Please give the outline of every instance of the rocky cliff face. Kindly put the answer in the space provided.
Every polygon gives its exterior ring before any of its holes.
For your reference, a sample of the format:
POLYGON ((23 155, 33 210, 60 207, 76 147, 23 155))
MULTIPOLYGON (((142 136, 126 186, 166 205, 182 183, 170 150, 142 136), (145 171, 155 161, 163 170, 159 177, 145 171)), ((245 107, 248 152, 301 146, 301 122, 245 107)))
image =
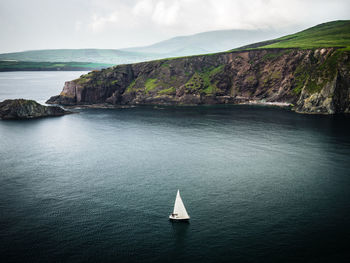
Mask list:
POLYGON ((96 104, 129 105, 140 104, 192 105, 205 104, 230 104, 256 102, 272 102, 292 104, 297 112, 320 113, 330 114, 350 112, 350 52, 340 51, 333 48, 323 48, 314 50, 284 49, 272 49, 243 51, 161 60, 134 64, 122 65, 100 71, 91 72, 75 80, 66 82, 61 94, 50 98, 47 103, 67 105, 96 104))
POLYGON ((54 116, 60 116, 71 113, 71 112, 65 110, 59 107, 55 106, 44 106, 32 100, 17 99, 13 100, 6 100, 0 103, 0 119, 27 119, 43 117, 54 116))

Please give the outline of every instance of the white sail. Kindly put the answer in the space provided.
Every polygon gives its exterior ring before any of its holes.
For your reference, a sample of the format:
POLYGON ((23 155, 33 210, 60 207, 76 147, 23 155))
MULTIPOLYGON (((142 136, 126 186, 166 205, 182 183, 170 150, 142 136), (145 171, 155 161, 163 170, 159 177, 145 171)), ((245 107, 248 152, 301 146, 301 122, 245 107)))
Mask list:
POLYGON ((173 213, 171 216, 171 218, 176 219, 188 219, 190 218, 188 214, 181 198, 179 190, 177 192, 174 208, 173 213))

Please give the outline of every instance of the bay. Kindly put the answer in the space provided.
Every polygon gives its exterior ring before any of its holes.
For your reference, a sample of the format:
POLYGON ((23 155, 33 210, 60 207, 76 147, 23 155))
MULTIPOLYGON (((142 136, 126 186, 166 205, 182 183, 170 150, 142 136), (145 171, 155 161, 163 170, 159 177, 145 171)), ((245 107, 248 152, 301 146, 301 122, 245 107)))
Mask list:
MULTIPOLYGON (((298 261, 317 262, 340 262, 349 260, 348 246, 350 234, 350 117, 344 116, 300 115, 287 110, 273 107, 242 106, 157 107, 146 106, 123 109, 79 109, 79 113, 56 118, 47 118, 24 121, 0 121, 0 248, 1 262, 248 262, 294 262, 298 261), (189 224, 172 223, 167 219, 172 210, 177 189, 179 189, 191 219, 189 224)), ((64 81, 78 77, 84 72, 12 72, 0 74, 0 100, 20 97, 34 99, 42 102, 61 91, 64 81)))

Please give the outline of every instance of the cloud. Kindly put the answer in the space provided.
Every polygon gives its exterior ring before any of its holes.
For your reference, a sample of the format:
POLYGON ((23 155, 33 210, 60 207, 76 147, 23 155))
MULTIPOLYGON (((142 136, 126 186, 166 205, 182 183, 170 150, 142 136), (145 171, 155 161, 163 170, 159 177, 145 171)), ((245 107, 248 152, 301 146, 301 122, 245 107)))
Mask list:
POLYGON ((93 32, 97 32, 104 29, 106 25, 111 24, 118 22, 118 11, 114 11, 107 16, 101 16, 97 14, 93 14, 91 24, 90 22, 89 26, 93 32))
POLYGON ((174 25, 178 23, 178 14, 180 10, 181 1, 172 1, 172 3, 168 5, 166 5, 165 1, 161 1, 157 2, 153 11, 152 18, 153 21, 161 25, 174 25))
POLYGON ((133 15, 142 17, 143 16, 148 16, 152 13, 154 9, 154 5, 153 0, 140 0, 142 1, 138 1, 132 9, 132 13, 133 15))
POLYGON ((289 1, 275 0, 167 0, 141 0, 121 1, 101 0, 96 3, 95 11, 91 18, 89 24, 90 29, 94 32, 101 31, 108 27, 120 28, 120 23, 129 28, 133 27, 138 28, 147 26, 152 30, 156 29, 165 31, 167 30, 181 32, 188 34, 202 31, 226 29, 241 29, 278 28, 304 23, 307 19, 311 22, 322 15, 327 17, 326 9, 330 14, 332 10, 337 11, 341 10, 340 4, 346 2, 343 0, 334 0, 329 2, 321 0, 312 0, 308 1, 300 0, 289 1))
POLYGON ((350 1, 346 0, 239 0, 62 0, 58 1, 36 0, 21 0, 11 1, 0 0, 0 33, 2 37, 0 44, 2 52, 22 49, 86 47, 107 48, 117 48, 149 44, 175 36, 192 34, 205 31, 227 29, 260 29, 271 28, 290 33, 324 22, 341 19, 349 19, 350 1))
POLYGON ((323 22, 341 18, 336 14, 344 14, 345 6, 349 6, 345 0, 335 0, 331 1, 321 0, 296 0, 292 1, 274 0, 92 0, 89 18, 87 22, 75 26, 80 30, 84 26, 87 32, 91 32, 100 36, 118 34, 118 43, 126 43, 138 37, 140 43, 147 44, 178 35, 184 35, 213 30, 234 29, 272 29, 279 30, 285 28, 305 28, 323 22))
POLYGON ((83 25, 81 21, 80 22, 79 20, 75 22, 75 29, 76 31, 80 31, 82 27, 82 25, 83 25))

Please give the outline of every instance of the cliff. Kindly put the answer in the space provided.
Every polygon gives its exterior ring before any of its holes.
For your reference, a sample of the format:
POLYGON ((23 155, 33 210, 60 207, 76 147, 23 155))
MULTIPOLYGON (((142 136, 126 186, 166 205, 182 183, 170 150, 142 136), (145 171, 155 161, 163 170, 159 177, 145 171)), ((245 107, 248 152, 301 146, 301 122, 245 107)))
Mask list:
POLYGON ((294 111, 308 113, 322 113, 329 114, 350 112, 350 51, 341 51, 335 48, 320 48, 307 50, 297 49, 266 49, 230 52, 162 60, 117 66, 99 71, 94 71, 82 76, 78 79, 66 82, 61 94, 50 98, 47 103, 66 105, 106 104, 119 105, 152 104, 180 105, 217 104, 231 104, 257 102, 274 102, 292 104, 294 111))
POLYGON ((43 117, 54 116, 61 116, 66 114, 73 113, 56 106, 44 106, 32 100, 17 99, 13 100, 5 100, 2 102, 0 102, 0 119, 27 119, 43 117))

